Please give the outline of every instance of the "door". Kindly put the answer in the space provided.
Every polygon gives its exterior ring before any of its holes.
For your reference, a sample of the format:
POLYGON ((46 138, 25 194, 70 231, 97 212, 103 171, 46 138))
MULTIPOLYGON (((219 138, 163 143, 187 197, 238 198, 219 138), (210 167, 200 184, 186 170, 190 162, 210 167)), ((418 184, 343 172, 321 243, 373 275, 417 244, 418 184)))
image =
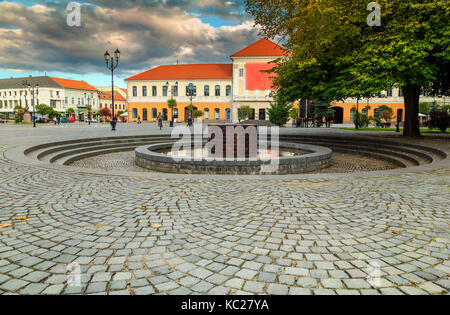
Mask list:
POLYGON ((231 109, 227 108, 226 111, 226 120, 231 121, 231 109))
POLYGON ((252 110, 248 119, 251 120, 255 120, 255 109, 252 109, 252 110))
POLYGON ((336 124, 342 124, 343 122, 343 108, 341 107, 333 107, 331 108, 335 111, 334 116, 333 123, 336 124))
POLYGON ((143 111, 143 121, 147 121, 148 119, 148 113, 146 108, 144 108, 143 111))
POLYGON ((165 107, 163 110, 162 119, 165 121, 169 120, 168 119, 168 111, 165 107))

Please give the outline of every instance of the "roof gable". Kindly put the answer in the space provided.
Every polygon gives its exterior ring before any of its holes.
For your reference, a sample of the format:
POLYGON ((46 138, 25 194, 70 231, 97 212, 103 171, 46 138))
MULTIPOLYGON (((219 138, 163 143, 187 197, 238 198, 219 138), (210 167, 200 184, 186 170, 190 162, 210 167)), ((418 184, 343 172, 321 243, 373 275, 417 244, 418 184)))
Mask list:
POLYGON ((259 57, 266 56, 270 57, 277 56, 282 56, 286 55, 287 51, 283 48, 277 44, 265 38, 264 38, 248 46, 232 55, 230 57, 259 57))

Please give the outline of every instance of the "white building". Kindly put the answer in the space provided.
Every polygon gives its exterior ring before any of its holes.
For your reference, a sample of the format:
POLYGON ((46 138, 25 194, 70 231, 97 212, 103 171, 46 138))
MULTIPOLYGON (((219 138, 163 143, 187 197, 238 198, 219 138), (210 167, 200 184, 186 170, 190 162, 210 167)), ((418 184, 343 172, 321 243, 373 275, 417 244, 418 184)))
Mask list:
POLYGON ((99 110, 99 103, 98 90, 84 81, 70 80, 46 76, 34 77, 30 76, 28 77, 20 78, 0 79, 0 116, 6 118, 13 118, 15 106, 28 107, 31 112, 33 109, 33 105, 44 104, 52 107, 63 114, 66 114, 68 109, 71 108, 75 111, 75 118, 83 121, 87 113, 86 106, 91 104, 93 112, 99 110), (37 87, 33 96, 33 90, 27 86, 37 87))

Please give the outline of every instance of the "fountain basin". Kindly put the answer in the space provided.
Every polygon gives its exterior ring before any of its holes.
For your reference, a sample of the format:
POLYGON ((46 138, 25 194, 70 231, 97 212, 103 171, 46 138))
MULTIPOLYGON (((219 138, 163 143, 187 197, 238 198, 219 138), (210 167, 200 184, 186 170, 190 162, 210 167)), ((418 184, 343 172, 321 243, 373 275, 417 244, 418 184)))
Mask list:
POLYGON ((182 159, 177 159, 167 153, 173 147, 173 142, 168 142, 142 146, 135 148, 135 163, 139 166, 154 171, 168 173, 191 174, 217 174, 240 175, 251 175, 290 174, 305 173, 325 168, 330 166, 332 153, 331 149, 324 147, 306 144, 298 144, 281 142, 279 145, 279 151, 285 153, 278 157, 273 157, 269 159, 230 159, 218 160, 206 157, 195 159, 190 158, 182 159), (293 155, 285 154, 287 152, 293 152, 293 155))

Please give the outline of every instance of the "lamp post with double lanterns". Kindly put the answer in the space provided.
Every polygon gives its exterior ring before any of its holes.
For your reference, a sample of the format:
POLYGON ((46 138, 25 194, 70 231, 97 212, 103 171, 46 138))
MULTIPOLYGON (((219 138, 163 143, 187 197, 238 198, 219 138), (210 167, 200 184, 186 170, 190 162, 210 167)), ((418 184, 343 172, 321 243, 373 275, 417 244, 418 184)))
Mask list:
POLYGON ((112 130, 115 130, 115 121, 118 121, 115 119, 114 106, 114 69, 116 69, 118 65, 120 56, 120 52, 117 48, 114 53, 114 57, 111 57, 107 50, 106 53, 105 51, 104 58, 106 62, 106 67, 111 70, 112 80, 112 130))
POLYGON ((193 121, 193 105, 192 100, 193 102, 193 97, 196 96, 195 86, 191 83, 187 86, 187 96, 189 97, 190 101, 190 117, 193 121))
POLYGON ((34 129, 36 126, 35 107, 35 93, 38 93, 39 85, 37 83, 33 85, 26 80, 23 82, 23 86, 32 94, 32 99, 33 111, 32 115, 33 125, 34 129))
MULTIPOLYGON (((178 86, 178 82, 174 82, 176 83, 171 87, 170 86, 170 91, 171 99, 173 100, 174 89, 176 85, 177 88, 178 86)), ((172 109, 172 115, 170 123, 170 127, 173 127, 174 123, 174 109, 172 106, 171 111, 172 109)), ((169 83, 167 80, 166 85, 168 91, 169 88, 169 83)))

